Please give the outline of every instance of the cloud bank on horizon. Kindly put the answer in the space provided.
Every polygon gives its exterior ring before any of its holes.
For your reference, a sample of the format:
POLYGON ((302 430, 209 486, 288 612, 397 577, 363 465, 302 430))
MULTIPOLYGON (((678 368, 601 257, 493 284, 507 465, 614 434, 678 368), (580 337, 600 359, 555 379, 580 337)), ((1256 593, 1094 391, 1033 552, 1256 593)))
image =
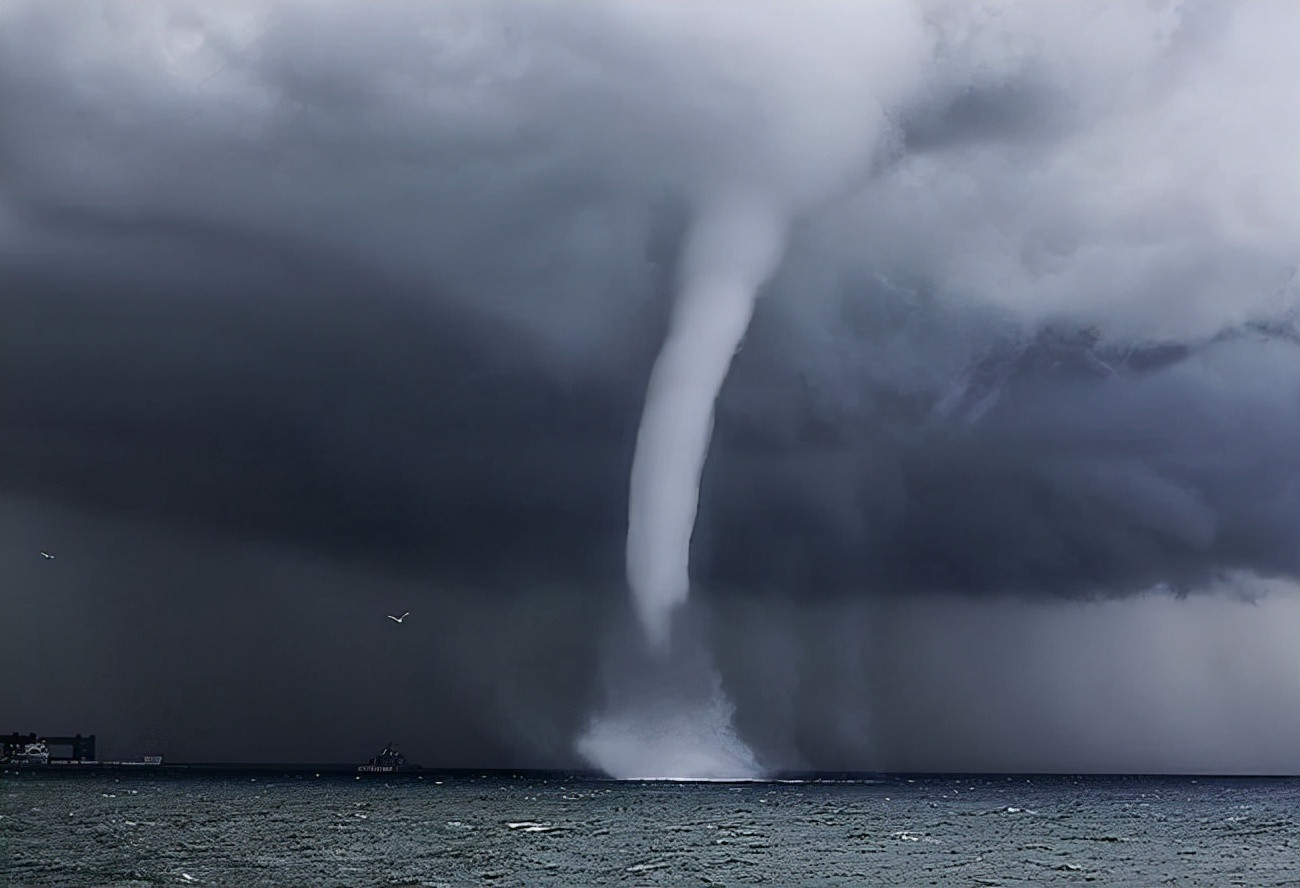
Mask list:
POLYGON ((1300 578, 1300 174, 1293 86, 1300 78, 1300 17, 1287 2, 1011 3, 389 3, 381 15, 363 3, 7 2, 0 6, 0 211, 0 374, 27 383, 0 393, 0 486, 21 499, 192 527, 197 534, 294 546, 506 593, 523 576, 602 591, 619 582, 629 466, 648 371, 660 343, 690 220, 722 193, 742 192, 777 208, 788 238, 721 395, 693 542, 693 578, 719 594, 808 602, 930 592, 1063 598, 1276 585, 1300 578))

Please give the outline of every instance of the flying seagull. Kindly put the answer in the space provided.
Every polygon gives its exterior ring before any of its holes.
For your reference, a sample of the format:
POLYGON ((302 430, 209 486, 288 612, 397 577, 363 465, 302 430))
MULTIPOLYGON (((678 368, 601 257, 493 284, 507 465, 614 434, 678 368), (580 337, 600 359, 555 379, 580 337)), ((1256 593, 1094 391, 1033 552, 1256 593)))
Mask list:
POLYGON ((55 556, 45 551, 41 551, 40 554, 44 559, 51 560, 55 558, 55 556))
POLYGON ((409 612, 404 612, 401 616, 387 615, 388 619, 392 620, 397 623, 402 623, 405 618, 409 616, 409 612))

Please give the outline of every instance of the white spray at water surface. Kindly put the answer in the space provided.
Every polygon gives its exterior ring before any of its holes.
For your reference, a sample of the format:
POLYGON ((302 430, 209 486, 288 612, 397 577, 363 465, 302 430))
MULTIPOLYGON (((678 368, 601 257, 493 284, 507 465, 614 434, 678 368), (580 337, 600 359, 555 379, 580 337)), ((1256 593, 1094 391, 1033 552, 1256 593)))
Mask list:
POLYGON ((764 773, 750 748, 737 735, 732 725, 733 709, 710 651, 706 630, 697 619, 683 619, 661 650, 647 646, 640 620, 626 622, 608 639, 602 666, 607 700, 603 711, 591 721, 576 745, 580 755, 604 772, 621 779, 741 780, 758 778, 764 773))

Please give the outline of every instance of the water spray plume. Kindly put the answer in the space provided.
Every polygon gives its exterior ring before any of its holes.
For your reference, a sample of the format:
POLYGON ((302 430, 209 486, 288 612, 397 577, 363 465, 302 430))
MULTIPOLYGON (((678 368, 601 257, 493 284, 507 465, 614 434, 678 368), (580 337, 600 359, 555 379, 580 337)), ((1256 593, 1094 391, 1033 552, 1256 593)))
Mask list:
POLYGON ((689 550, 698 504, 700 478, 712 432, 715 402, 735 352, 748 328, 758 290, 777 268, 784 250, 784 218, 769 204, 759 200, 735 197, 712 202, 699 213, 688 233, 680 265, 677 296, 667 337, 650 376, 631 472, 626 560, 627 577, 637 614, 650 645, 662 651, 667 646, 673 612, 689 595, 689 550))
POLYGON ((765 772, 752 750, 738 735, 733 725, 734 708, 710 650, 708 623, 698 606, 690 616, 679 619, 663 650, 645 645, 643 625, 630 619, 612 628, 601 667, 606 703, 591 719, 576 742, 576 751, 593 766, 618 779, 741 780, 758 778, 765 772))

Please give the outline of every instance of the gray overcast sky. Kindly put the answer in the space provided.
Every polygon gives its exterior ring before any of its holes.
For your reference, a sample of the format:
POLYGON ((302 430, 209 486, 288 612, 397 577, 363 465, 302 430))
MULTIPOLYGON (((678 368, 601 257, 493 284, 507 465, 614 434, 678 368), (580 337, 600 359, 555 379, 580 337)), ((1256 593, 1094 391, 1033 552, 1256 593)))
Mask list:
POLYGON ((626 617, 622 557, 628 471, 647 375, 663 335, 683 231, 699 204, 719 188, 752 192, 789 215, 790 243, 722 392, 694 541, 694 575, 739 731, 776 766, 1300 769, 1300 671, 1295 581, 1300 574, 1300 114, 1300 12, 1288 3, 813 3, 26 2, 0 3, 0 688, 0 730, 98 731, 112 751, 200 758, 357 758, 393 735, 428 764, 565 764, 596 696, 602 646, 626 617), (397 632, 382 613, 413 611, 397 632))

